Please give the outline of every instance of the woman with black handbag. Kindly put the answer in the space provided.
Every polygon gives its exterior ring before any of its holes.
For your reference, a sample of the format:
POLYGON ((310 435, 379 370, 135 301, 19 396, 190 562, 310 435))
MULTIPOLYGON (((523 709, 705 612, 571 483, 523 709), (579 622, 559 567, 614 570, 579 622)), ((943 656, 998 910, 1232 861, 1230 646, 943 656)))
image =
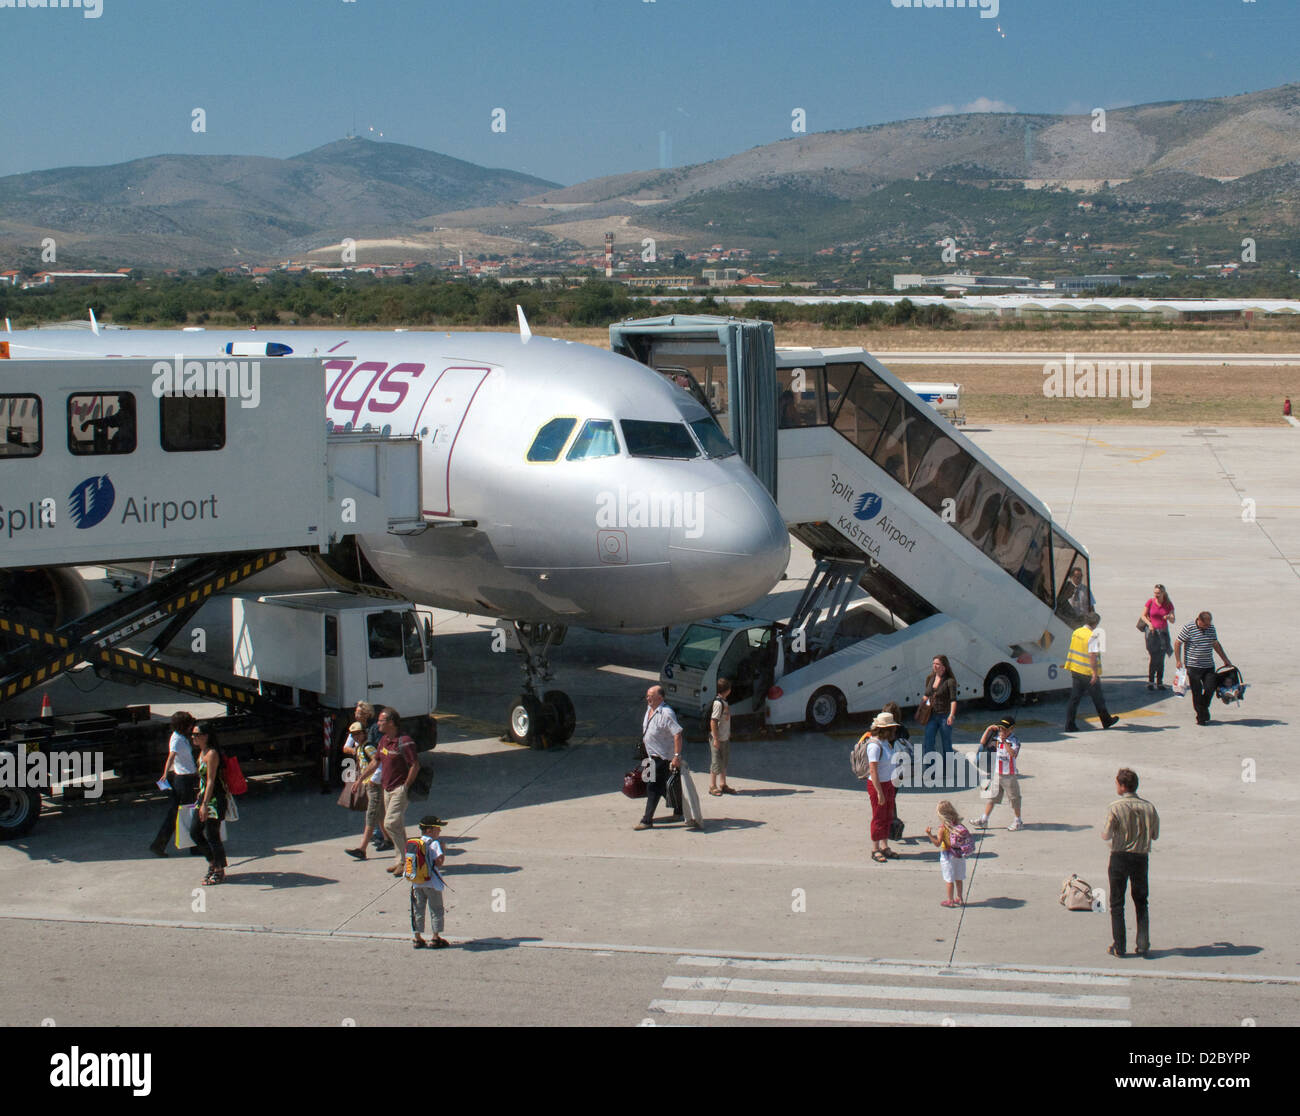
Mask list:
POLYGON ((941 736, 944 742, 939 754, 952 752, 952 731, 957 709, 957 685, 950 666, 945 655, 937 655, 932 661, 932 671, 926 678, 922 705, 918 707, 916 722, 925 725, 925 752, 933 752, 936 736, 941 736))

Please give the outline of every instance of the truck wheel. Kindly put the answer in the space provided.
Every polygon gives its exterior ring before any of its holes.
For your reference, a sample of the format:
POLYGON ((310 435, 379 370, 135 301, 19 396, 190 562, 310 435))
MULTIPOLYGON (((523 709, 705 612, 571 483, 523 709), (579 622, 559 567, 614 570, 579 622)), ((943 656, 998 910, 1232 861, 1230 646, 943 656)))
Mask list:
POLYGON ((540 744, 543 721, 543 708, 541 702, 533 696, 526 694, 516 699, 509 707, 507 731, 511 740, 516 743, 534 748, 540 744))
POLYGON ((556 725, 551 742, 556 745, 565 743, 571 738, 576 727, 576 712, 573 702, 565 692, 557 690, 544 692, 543 704, 553 710, 556 725))
POLYGON ((1018 673, 1009 665, 1004 663, 994 667, 987 675, 984 684, 984 702, 990 709, 1001 710, 1013 705, 1019 691, 1018 673))
POLYGON ((834 687, 827 686, 816 691, 809 701, 806 710, 806 719, 810 728, 817 731, 827 731, 839 721, 845 711, 845 702, 842 694, 834 687))
POLYGON ((24 836, 34 828, 41 810, 41 800, 39 790, 24 788, 1 788, 0 793, 0 840, 8 840, 24 836))

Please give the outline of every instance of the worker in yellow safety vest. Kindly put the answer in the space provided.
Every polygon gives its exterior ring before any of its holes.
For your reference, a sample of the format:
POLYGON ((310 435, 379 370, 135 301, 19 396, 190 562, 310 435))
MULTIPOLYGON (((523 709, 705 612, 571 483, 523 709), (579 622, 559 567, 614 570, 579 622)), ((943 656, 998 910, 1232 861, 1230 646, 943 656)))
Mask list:
POLYGON ((1101 653, 1102 633, 1097 630, 1101 618, 1094 612, 1088 612, 1084 617, 1084 624, 1073 631, 1065 666, 1071 677, 1071 693, 1067 710, 1065 732, 1079 732, 1075 719, 1078 706, 1085 692, 1091 698, 1103 728, 1110 729, 1120 718, 1108 714, 1101 688, 1101 653))

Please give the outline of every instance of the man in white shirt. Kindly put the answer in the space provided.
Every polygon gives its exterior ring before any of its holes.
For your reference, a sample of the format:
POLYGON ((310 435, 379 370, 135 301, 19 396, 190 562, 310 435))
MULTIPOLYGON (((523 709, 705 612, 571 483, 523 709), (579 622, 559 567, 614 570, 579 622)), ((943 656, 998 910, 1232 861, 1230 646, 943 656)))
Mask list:
POLYGON ((642 735, 643 743, 653 769, 653 780, 647 780, 646 808, 642 820, 633 828, 638 831, 653 828, 655 811, 660 800, 664 796, 666 784, 670 771, 678 768, 683 744, 683 731, 672 709, 666 705, 662 686, 654 685, 646 691, 647 707, 643 717, 642 735))
POLYGON ((166 844, 172 840, 179 806, 193 804, 197 796, 198 778, 191 735, 197 720, 188 712, 178 711, 171 717, 172 729, 167 757, 160 782, 168 782, 170 799, 167 813, 149 849, 157 856, 166 857, 166 844))
POLYGON ((731 721, 731 713, 727 698, 731 689, 730 679, 718 678, 717 693, 710 710, 709 723, 711 754, 709 794, 715 796, 738 793, 727 782, 726 775, 729 757, 729 745, 731 721))

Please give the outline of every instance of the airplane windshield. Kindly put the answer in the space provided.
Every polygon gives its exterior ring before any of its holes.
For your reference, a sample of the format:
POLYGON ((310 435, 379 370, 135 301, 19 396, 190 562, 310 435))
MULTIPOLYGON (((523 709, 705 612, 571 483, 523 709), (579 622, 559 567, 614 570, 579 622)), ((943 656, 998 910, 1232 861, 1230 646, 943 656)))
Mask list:
POLYGON ((576 423, 575 418, 555 418, 544 424, 538 432, 527 454, 527 461, 532 462, 551 462, 556 461, 576 423))
POLYGON ((709 458, 718 458, 734 455, 736 451, 713 418, 706 417, 689 423, 692 430, 709 458))
POLYGON ((619 448, 612 420, 587 420, 566 457, 568 461, 601 458, 618 455, 619 448))
POLYGON ((658 422, 639 420, 619 420, 628 451, 632 456, 680 459, 691 459, 699 456, 699 451, 684 424, 671 422, 658 422))

